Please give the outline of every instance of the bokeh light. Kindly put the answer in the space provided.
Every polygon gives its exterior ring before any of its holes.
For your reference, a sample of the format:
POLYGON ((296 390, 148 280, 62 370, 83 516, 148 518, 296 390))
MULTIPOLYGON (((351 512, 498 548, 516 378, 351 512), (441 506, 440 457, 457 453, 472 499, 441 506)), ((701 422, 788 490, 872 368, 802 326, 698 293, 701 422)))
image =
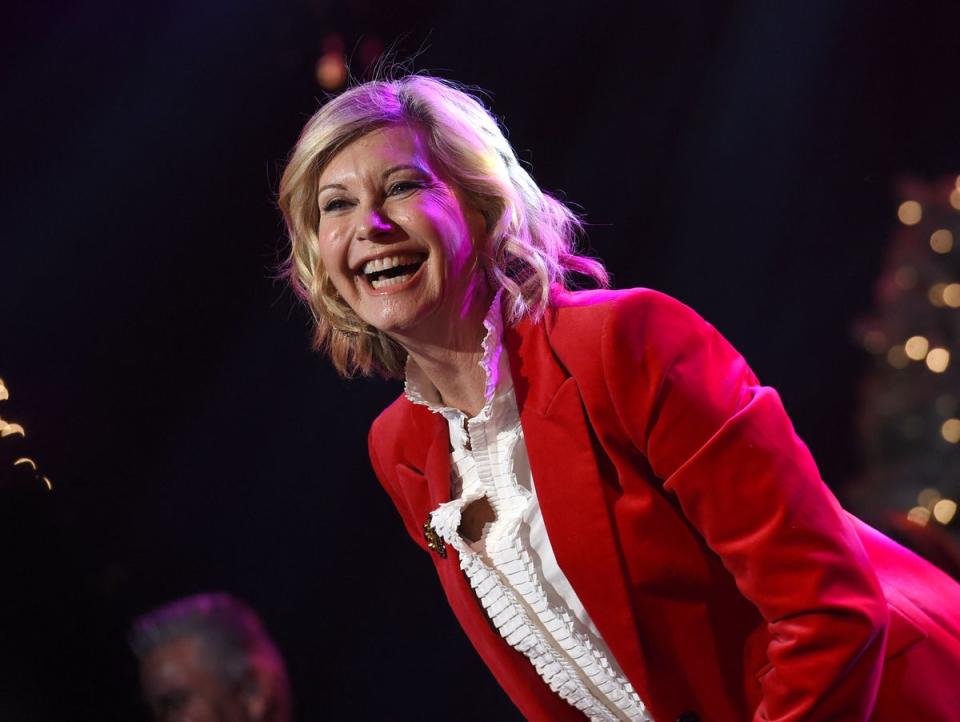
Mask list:
POLYGON ((340 52, 335 51, 326 53, 319 58, 316 65, 316 78, 319 85, 326 90, 335 90, 341 88, 346 83, 348 72, 344 55, 340 52))
POLYGON ((933 509, 933 516, 940 523, 945 525, 950 523, 953 519, 957 511, 957 503, 950 499, 942 499, 936 503, 933 509))
POLYGON ((0 400, 5 400, 9 399, 9 392, 2 378, 0 378, 0 400))
POLYGON ((917 361, 923 360, 926 356, 929 349, 929 343, 926 337, 917 335, 908 339, 904 346, 906 355, 911 359, 917 361))
POLYGON ((936 252, 942 254, 946 254, 952 250, 954 242, 954 238, 952 232, 947 229, 938 229, 931 234, 930 241, 931 248, 936 252))
POLYGON ((960 188, 956 188, 950 193, 949 199, 951 206, 955 209, 960 210, 960 188))
POLYGON ((908 521, 924 526, 928 523, 932 512, 927 508, 923 506, 918 506, 911 508, 907 515, 908 521))
POLYGON ((897 345, 892 347, 891 347, 887 353, 887 362, 893 367, 897 369, 902 369, 908 366, 910 360, 906 353, 903 345, 897 345))
POLYGON ((942 498, 942 496, 939 490, 935 488, 928 488, 923 489, 918 495, 917 502, 920 506, 928 507, 932 507, 936 502, 942 498))
POLYGON ((897 213, 899 220, 905 225, 917 225, 922 219, 923 212, 922 207, 917 201, 909 200, 900 204, 897 213))
POLYGON ((345 41, 342 35, 338 33, 332 33, 325 36, 322 40, 322 51, 315 67, 316 80, 321 87, 328 91, 333 91, 343 87, 347 81, 348 73, 345 52, 345 41))
POLYGON ((950 353, 946 348, 938 347, 930 350, 926 358, 926 363, 929 369, 936 373, 942 373, 947 369, 950 359, 950 353))
POLYGON ((944 307, 943 292, 947 284, 944 283, 936 283, 931 286, 928 292, 928 299, 933 306, 940 307, 944 307))
POLYGON ((943 300, 946 305, 955 308, 960 307, 960 283, 952 283, 945 286, 943 290, 943 300))
POLYGON ((953 444, 960 443, 960 419, 956 418, 950 418, 943 423, 941 427, 941 434, 946 441, 953 444))

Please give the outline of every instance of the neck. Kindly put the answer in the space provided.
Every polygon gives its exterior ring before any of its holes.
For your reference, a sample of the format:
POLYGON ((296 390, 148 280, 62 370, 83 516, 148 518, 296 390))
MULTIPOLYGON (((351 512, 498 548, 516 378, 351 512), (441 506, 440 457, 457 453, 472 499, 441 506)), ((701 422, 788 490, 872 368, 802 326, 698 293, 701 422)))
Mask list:
POLYGON ((482 343, 486 331, 483 322, 492 300, 492 294, 485 288, 482 293, 477 293, 466 314, 457 316, 453 323, 447 324, 444 334, 431 334, 431 338, 442 338, 441 342, 408 338, 398 339, 413 360, 440 394, 443 404, 455 408, 472 417, 481 411, 485 403, 486 374, 480 363, 483 354, 482 343))
POLYGON ((426 355, 409 350, 410 356, 437 390, 440 395, 443 405, 458 409, 470 417, 476 416, 483 408, 485 401, 486 374, 480 364, 482 350, 471 352, 451 352, 446 349, 437 349, 438 353, 430 353, 426 355))

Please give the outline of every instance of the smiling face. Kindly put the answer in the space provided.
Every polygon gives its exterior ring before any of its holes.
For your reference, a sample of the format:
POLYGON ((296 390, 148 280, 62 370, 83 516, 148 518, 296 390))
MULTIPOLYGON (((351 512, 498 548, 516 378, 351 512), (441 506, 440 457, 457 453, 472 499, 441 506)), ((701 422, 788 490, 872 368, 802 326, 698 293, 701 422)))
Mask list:
POLYGON ((490 295, 477 260, 476 249, 483 240, 485 225, 482 215, 468 205, 462 193, 445 180, 432 162, 420 133, 407 125, 379 128, 357 139, 333 157, 321 173, 318 185, 319 222, 318 237, 320 259, 338 293, 360 318, 408 348, 418 344, 449 344, 449 340, 463 336, 463 324, 481 317, 490 295))

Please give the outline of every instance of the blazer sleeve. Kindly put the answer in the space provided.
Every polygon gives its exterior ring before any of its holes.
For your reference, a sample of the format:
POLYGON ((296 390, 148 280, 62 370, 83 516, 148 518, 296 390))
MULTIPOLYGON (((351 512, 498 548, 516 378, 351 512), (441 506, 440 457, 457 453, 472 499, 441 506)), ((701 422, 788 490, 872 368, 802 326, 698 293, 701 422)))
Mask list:
POLYGON ((741 356, 712 326, 678 301, 653 291, 636 292, 614 306, 605 323, 601 343, 604 374, 618 421, 647 459, 668 492, 674 494, 683 512, 733 576, 741 593, 756 606, 768 624, 770 671, 762 677, 762 701, 754 714, 754 722, 813 722, 866 720, 870 716, 881 675, 888 611, 881 589, 854 529, 821 478, 808 449, 797 436, 775 390, 761 386, 741 356))

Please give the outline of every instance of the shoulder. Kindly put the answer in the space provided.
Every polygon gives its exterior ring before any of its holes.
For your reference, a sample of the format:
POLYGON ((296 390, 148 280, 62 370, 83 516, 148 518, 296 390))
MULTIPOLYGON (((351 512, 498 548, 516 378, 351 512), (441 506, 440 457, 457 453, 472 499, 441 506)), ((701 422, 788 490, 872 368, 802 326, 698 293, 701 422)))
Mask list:
POLYGON ((648 288, 631 288, 620 290, 560 291, 556 293, 546 321, 551 338, 560 342, 569 337, 581 347, 593 340, 602 345, 612 340, 617 346, 626 345, 622 350, 636 351, 636 344, 659 347, 670 346, 672 340, 714 332, 713 327, 691 308, 680 301, 664 293, 648 288))
POLYGON ((418 469, 424 468, 426 454, 440 427, 445 427, 446 423, 442 417, 429 411, 426 407, 412 403, 402 392, 372 422, 368 436, 368 441, 371 457, 382 462, 386 468, 391 468, 398 463, 418 469))
POLYGON ((410 425, 415 414, 415 409, 402 393, 382 411, 377 416, 373 421, 370 428, 370 436, 371 444, 375 443, 378 448, 385 451, 399 443, 400 439, 408 434, 410 425))

